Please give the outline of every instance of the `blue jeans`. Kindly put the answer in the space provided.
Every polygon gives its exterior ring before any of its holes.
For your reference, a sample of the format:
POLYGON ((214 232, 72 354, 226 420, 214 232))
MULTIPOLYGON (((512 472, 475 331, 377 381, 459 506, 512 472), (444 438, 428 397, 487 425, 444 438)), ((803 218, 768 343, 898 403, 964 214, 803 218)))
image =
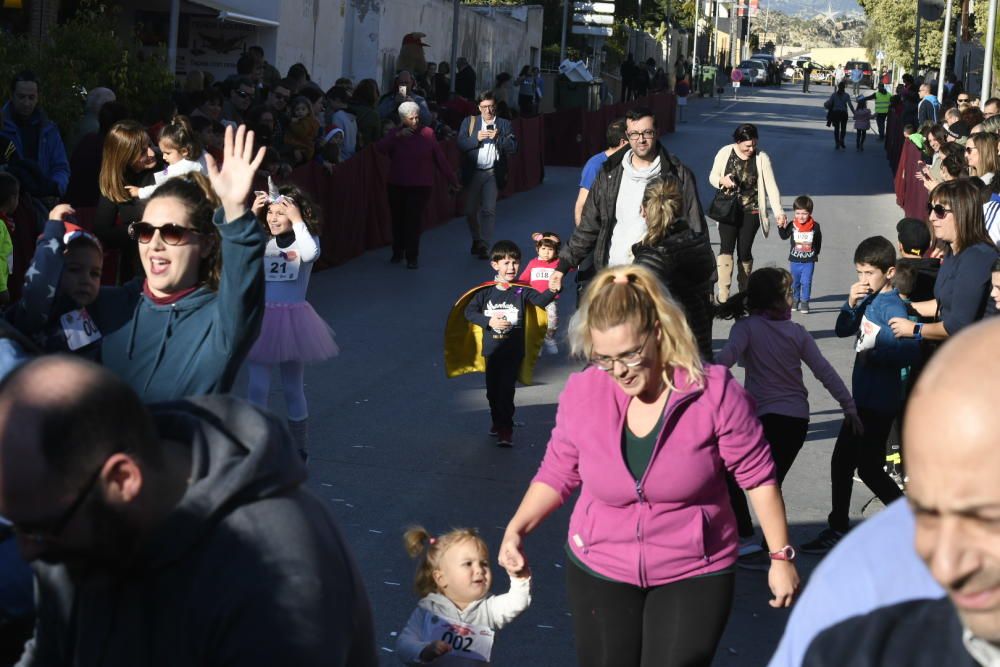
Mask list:
POLYGON ((792 277, 792 297, 794 302, 803 301, 808 302, 810 299, 812 282, 815 264, 814 262, 790 262, 790 270, 792 277))

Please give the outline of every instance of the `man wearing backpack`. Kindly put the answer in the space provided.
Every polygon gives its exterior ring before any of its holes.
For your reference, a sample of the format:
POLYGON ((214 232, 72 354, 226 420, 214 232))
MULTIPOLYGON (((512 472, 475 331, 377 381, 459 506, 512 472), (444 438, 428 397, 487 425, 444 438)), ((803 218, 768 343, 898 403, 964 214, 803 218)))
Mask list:
POLYGON ((471 253, 482 259, 489 259, 488 249, 493 239, 496 202, 499 192, 505 187, 507 179, 507 156, 517 152, 517 143, 510 121, 496 116, 496 101, 493 93, 488 91, 483 94, 478 104, 480 115, 467 117, 463 120, 457 136, 457 145, 463 156, 462 181, 466 197, 466 215, 472 239, 471 253))

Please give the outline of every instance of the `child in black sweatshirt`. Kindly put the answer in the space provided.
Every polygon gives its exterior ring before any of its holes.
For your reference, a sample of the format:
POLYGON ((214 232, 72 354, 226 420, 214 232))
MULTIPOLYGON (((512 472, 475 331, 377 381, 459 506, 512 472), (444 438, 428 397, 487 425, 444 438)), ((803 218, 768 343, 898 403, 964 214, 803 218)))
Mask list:
POLYGON ((527 285, 513 283, 519 275, 521 252, 517 244, 511 241, 502 240, 495 243, 491 250, 491 265, 496 273, 494 283, 476 292, 464 310, 468 321, 482 328, 482 354, 486 362, 486 385, 492 420, 491 435, 497 435, 499 446, 508 447, 512 445, 515 385, 525 352, 525 310, 533 305, 543 309, 555 298, 556 293, 550 289, 541 293, 527 285))

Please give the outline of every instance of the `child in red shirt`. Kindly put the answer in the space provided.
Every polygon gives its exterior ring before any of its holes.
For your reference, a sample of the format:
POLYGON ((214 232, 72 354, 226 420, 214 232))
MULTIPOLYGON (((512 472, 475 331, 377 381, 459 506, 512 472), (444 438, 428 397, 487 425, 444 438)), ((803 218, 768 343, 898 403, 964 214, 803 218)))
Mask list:
MULTIPOLYGON (((519 282, 528 283, 537 291, 542 292, 548 289, 549 281, 559 262, 558 255, 561 245, 560 237, 554 232, 538 232, 531 234, 536 246, 537 257, 529 262, 519 278, 519 282)), ((548 326, 542 349, 549 354, 558 354, 558 346, 556 340, 556 334, 558 326, 557 300, 553 300, 546 308, 548 326)))

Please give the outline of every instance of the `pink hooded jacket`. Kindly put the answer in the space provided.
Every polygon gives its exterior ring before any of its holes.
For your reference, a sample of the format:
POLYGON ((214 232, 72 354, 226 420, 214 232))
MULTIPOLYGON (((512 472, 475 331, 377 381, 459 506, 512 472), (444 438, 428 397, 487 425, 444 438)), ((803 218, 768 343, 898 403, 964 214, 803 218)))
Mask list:
POLYGON ((621 444, 629 398, 607 373, 592 367, 570 377, 560 397, 555 426, 535 480, 554 488, 564 502, 577 487, 582 487, 569 523, 568 542, 574 554, 591 569, 609 578, 641 587, 651 587, 728 568, 735 563, 738 547, 736 521, 730 505, 723 471, 729 470, 743 489, 776 483, 774 463, 751 399, 725 367, 706 364, 703 389, 689 382, 685 371, 675 370, 674 383, 677 388, 666 402, 665 420, 647 471, 637 483, 625 465, 621 444))

